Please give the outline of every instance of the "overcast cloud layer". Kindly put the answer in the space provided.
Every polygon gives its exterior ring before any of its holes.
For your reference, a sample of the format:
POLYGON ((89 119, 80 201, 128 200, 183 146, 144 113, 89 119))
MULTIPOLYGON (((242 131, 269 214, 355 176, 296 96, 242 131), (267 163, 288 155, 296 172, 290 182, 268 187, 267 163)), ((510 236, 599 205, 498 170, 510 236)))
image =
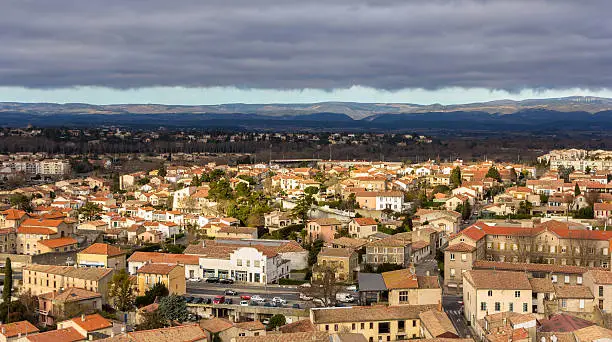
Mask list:
POLYGON ((321 89, 346 88, 355 85, 382 89, 463 87, 514 90, 523 89, 612 88, 612 38, 612 1, 538 0, 371 0, 176 0, 107 0, 103 1, 63 0, 4 0, 0 6, 0 86, 43 88, 57 88, 75 86, 98 86, 116 88, 133 88, 159 86, 208 87, 215 86, 234 86, 244 88, 295 89, 310 88, 321 89))

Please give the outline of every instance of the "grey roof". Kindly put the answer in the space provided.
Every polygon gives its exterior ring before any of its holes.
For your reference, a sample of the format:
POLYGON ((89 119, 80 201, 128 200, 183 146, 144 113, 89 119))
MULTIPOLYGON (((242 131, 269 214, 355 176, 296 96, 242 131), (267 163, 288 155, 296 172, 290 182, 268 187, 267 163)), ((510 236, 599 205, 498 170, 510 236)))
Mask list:
POLYGON ((361 271, 358 275, 359 291, 361 292, 374 291, 386 291, 387 289, 383 278, 381 274, 373 273, 361 273, 361 271))

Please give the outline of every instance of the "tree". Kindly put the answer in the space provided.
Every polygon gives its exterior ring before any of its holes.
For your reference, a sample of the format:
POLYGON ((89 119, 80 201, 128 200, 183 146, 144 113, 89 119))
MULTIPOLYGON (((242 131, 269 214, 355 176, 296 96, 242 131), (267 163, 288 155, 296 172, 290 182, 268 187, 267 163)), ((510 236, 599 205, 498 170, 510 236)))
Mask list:
POLYGON ((200 179, 197 175, 195 175, 192 177, 191 184, 189 185, 193 186, 198 187, 202 185, 202 183, 200 179))
POLYGON ((171 321, 185 322, 188 318, 188 312, 186 304, 184 300, 181 296, 174 294, 170 295, 162 298, 159 303, 159 309, 162 315, 166 320, 171 321))
POLYGON ((12 293, 12 287, 13 283, 12 270, 11 262, 10 258, 7 257, 5 263, 5 267, 4 284, 2 296, 3 300, 3 302, 7 303, 11 303, 12 293))
POLYGON ((295 207, 292 210, 292 216, 295 218, 300 219, 304 222, 308 221, 308 216, 311 209, 312 204, 314 203, 314 198, 310 195, 306 195, 298 199, 295 207))
POLYGON ((162 164, 160 168, 159 167, 157 175, 161 177, 166 177, 167 173, 165 166, 165 165, 162 164))
POLYGON ((164 283, 159 282, 155 284, 154 284, 150 289, 146 290, 145 295, 149 297, 153 300, 150 302, 154 302, 155 298, 159 298, 164 297, 169 295, 169 291, 164 283))
POLYGON ((574 192, 574 196, 577 196, 581 194, 581 191, 579 186, 577 182, 575 185, 574 192))
POLYGON ((495 166, 491 166, 488 171, 485 177, 492 178, 498 181, 499 182, 501 182, 501 176, 499 172, 495 166))
POLYGON ((323 306, 328 307, 334 305, 336 302, 336 294, 342 289, 336 278, 336 268, 331 266, 316 265, 313 268, 313 273, 316 274, 311 281, 311 286, 302 290, 305 295, 321 302, 323 306))
POLYGON ((167 326, 165 317, 161 313, 159 309, 156 310, 142 313, 143 320, 140 324, 136 325, 135 330, 139 331, 142 330, 147 330, 163 328, 167 326))
POLYGON ((549 196, 543 193, 542 193, 538 196, 540 197, 540 201, 542 204, 547 203, 548 203, 549 197, 549 196))
POLYGON ((83 216, 85 220, 91 221, 92 220, 96 220, 100 218, 100 213, 102 212, 102 208, 98 205, 92 202, 87 202, 85 205, 80 208, 79 207, 78 213, 83 216))
POLYGON ((123 311, 129 311, 134 307, 135 296, 133 292, 132 285, 128 273, 123 269, 119 270, 121 271, 116 272, 111 280, 108 285, 108 296, 112 305, 116 310, 123 311))
POLYGON ((518 208, 517 214, 522 215, 530 215, 533 207, 532 203, 528 201, 521 201, 519 204, 519 210, 518 208))
POLYGON ((235 188, 236 194, 239 197, 248 197, 250 194, 250 187, 246 183, 240 182, 241 183, 237 184, 235 188))
POLYGON ((450 182, 453 187, 457 187, 461 186, 462 182, 462 177, 460 168, 457 166, 451 171, 450 178, 450 182))
POLYGON ((217 201, 222 200, 227 200, 232 198, 232 190, 230 184, 227 180, 223 178, 217 181, 211 182, 209 192, 209 198, 217 201))
POLYGON ((269 330, 273 330, 277 328, 286 324, 286 319, 284 315, 280 314, 275 314, 275 315, 271 317, 269 321, 268 328, 269 330))
POLYGON ((462 219, 464 220, 468 220, 471 216, 471 206, 469 202, 470 201, 466 201, 462 207, 461 210, 462 219))
POLYGON ((585 174, 588 174, 586 175, 590 174, 591 170, 592 169, 588 166, 586 166, 585 169, 585 174))
POLYGON ((14 194, 10 196, 9 200, 12 207, 21 210, 28 212, 32 212, 32 207, 30 198, 26 196, 23 194, 14 194))
POLYGON ((573 217, 579 219, 593 219, 594 217, 594 210, 592 206, 586 206, 588 207, 581 208, 576 212, 574 213, 573 217))
POLYGON ((319 188, 314 186, 310 186, 304 189, 304 193, 308 195, 314 195, 319 193, 319 188))

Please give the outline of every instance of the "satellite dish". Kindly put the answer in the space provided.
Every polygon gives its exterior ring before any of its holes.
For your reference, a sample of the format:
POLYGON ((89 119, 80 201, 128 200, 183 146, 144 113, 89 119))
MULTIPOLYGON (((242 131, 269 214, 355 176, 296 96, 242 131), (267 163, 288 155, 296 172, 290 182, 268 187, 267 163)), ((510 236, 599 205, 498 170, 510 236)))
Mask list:
POLYGON ((553 334, 550 338, 551 341, 553 342, 557 342, 558 338, 554 335, 553 334))

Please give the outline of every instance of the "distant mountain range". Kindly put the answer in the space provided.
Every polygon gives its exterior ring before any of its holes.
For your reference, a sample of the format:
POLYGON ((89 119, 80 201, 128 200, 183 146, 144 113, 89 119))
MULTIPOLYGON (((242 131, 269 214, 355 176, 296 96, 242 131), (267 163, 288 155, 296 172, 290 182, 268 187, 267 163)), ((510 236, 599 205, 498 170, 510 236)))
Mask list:
POLYGON ((612 99, 593 97, 565 97, 567 98, 538 99, 519 101, 505 100, 480 103, 449 105, 425 105, 394 103, 325 102, 310 104, 234 104, 189 106, 150 104, 95 105, 75 103, 64 104, 46 103, 0 103, 0 126, 17 127, 29 124, 36 126, 73 126, 78 127, 112 125, 147 128, 160 127, 182 127, 214 129, 271 130, 300 130, 403 131, 412 129, 455 130, 459 129, 496 131, 503 130, 582 130, 603 131, 612 129, 612 99))
POLYGON ((404 103, 367 103, 345 102, 326 102, 307 104, 249 104, 193 105, 135 104, 97 105, 78 103, 57 104, 53 103, 26 103, 0 102, 0 112, 15 112, 35 114, 237 114, 256 114, 266 116, 293 116, 320 113, 328 113, 345 114, 353 119, 357 120, 381 114, 398 114, 469 111, 493 114, 510 114, 527 109, 541 109, 565 112, 580 111, 592 113, 608 110, 612 110, 612 99, 608 98, 576 96, 572 97, 543 99, 533 99, 520 101, 504 100, 476 103, 448 105, 433 104, 429 105, 423 105, 404 103))

